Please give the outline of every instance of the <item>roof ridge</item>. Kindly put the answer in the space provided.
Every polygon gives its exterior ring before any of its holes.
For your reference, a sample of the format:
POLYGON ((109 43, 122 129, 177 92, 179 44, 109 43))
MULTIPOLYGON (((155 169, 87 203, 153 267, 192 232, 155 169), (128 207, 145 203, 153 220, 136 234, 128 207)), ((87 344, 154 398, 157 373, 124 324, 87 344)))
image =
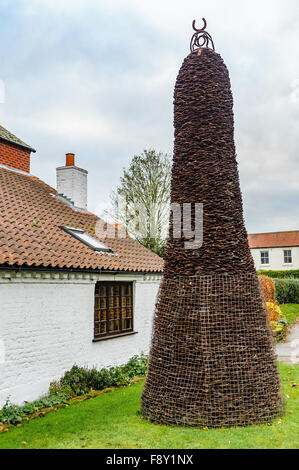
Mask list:
POLYGON ((35 153, 36 151, 34 148, 27 144, 1 125, 0 126, 0 139, 5 140, 3 141, 9 142, 27 149, 30 150, 35 153))
POLYGON ((299 229, 297 230, 291 230, 281 231, 265 232, 252 233, 248 234, 248 236, 255 235, 265 235, 272 234, 289 233, 299 233, 299 229))

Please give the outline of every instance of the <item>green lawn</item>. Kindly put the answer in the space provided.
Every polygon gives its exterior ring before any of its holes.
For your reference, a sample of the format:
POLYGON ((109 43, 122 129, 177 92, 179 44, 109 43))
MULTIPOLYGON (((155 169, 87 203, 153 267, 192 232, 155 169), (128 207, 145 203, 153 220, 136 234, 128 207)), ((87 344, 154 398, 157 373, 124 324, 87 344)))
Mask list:
POLYGON ((297 304, 281 304, 280 307, 283 312, 285 315, 289 325, 292 325, 296 320, 299 316, 299 305, 297 304))
POLYGON ((125 388, 121 388, 111 392, 48 414, 43 418, 34 419, 17 428, 10 428, 8 432, 0 434, 0 448, 104 448, 108 449, 121 448, 148 448, 153 449, 182 448, 187 449, 200 448, 252 448, 298 448, 299 436, 299 404, 297 400, 299 387, 292 387, 292 384, 299 382, 299 366, 288 366, 281 364, 280 368, 284 392, 287 396, 287 408, 286 415, 280 419, 276 419, 272 425, 262 425, 243 428, 213 429, 186 428, 153 424, 139 417, 137 413, 140 405, 140 397, 143 381, 125 388))

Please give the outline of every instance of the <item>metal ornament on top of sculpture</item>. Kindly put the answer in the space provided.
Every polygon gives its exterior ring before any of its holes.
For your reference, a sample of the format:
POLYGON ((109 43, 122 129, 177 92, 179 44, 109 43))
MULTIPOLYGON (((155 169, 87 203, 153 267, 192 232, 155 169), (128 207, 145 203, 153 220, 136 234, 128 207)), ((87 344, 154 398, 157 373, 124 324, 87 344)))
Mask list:
MULTIPOLYGON (((157 301, 148 371, 142 397, 141 409, 145 417, 157 422, 183 425, 216 427, 253 424, 270 421, 283 412, 283 401, 280 389, 280 380, 273 348, 273 342, 265 305, 248 244, 244 220, 234 140, 233 102, 228 71, 220 55, 210 48, 200 46, 200 54, 192 52, 185 58, 176 81, 174 97, 174 121, 175 135, 172 177, 171 202, 182 205, 186 203, 203 203, 203 246, 199 249, 184 250, 184 243, 190 241, 184 235, 180 239, 172 237, 173 220, 170 216, 170 229, 165 252, 164 276, 157 301)), ((207 24, 195 33, 201 35, 207 24)), ((203 43, 194 38, 195 47, 203 43)), ((193 213, 191 222, 194 230, 195 220, 193 213)))
POLYGON ((190 50, 191 52, 195 52, 203 47, 209 47, 210 42, 211 43, 212 49, 215 50, 214 44, 213 40, 211 36, 206 30, 207 23, 205 19, 206 18, 202 18, 204 24, 202 28, 198 29, 195 25, 195 20, 193 20, 192 25, 192 27, 195 32, 192 37, 190 43, 190 50))

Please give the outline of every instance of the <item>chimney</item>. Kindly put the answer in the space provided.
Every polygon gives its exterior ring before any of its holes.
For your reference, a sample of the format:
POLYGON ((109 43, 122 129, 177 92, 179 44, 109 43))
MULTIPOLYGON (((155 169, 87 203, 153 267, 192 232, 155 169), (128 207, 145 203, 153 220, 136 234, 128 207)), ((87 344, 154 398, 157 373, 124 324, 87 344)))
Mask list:
POLYGON ((65 166, 60 167, 56 168, 57 188, 57 193, 62 195, 71 200, 76 208, 86 210, 87 208, 87 176, 88 172, 85 170, 80 168, 75 165, 75 154, 71 153, 66 153, 66 162, 65 166))
POLYGON ((30 173, 30 160, 31 152, 35 152, 37 151, 21 140, 9 131, 0 125, 0 164, 6 166, 29 173, 30 173))

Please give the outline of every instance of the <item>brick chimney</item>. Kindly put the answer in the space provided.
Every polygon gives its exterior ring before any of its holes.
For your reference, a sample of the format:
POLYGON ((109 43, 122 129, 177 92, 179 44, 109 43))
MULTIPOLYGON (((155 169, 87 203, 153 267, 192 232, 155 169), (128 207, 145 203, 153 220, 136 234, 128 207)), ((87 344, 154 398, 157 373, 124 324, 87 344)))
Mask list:
POLYGON ((62 195, 71 200, 76 208, 86 210, 87 208, 87 170, 81 169, 75 165, 75 154, 71 153, 67 153, 65 166, 59 167, 56 169, 57 185, 57 193, 62 195))
POLYGON ((31 152, 36 152, 36 150, 31 147, 17 137, 2 126, 0 124, 0 164, 26 172, 30 174, 30 158, 31 152))

